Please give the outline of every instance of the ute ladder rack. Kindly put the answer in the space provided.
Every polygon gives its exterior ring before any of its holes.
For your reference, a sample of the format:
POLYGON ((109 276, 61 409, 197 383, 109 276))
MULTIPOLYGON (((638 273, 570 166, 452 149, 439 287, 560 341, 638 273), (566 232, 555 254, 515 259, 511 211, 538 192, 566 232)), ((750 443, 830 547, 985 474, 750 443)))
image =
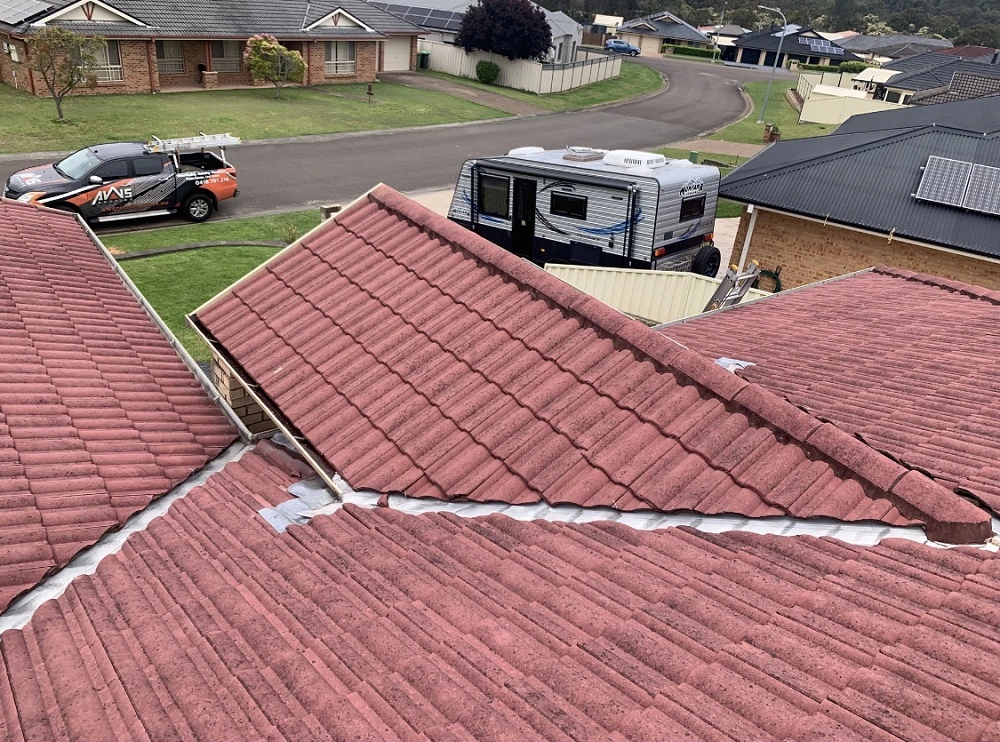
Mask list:
POLYGON ((176 153, 201 151, 208 147, 216 147, 223 149, 227 146, 239 145, 242 141, 229 133, 208 135, 201 132, 200 136, 196 136, 170 139, 163 139, 153 136, 151 141, 145 145, 146 151, 152 153, 163 152, 176 153))
POLYGON ((759 264, 754 259, 743 273, 737 273, 737 266, 733 265, 728 269, 720 284, 703 311, 707 312, 732 306, 740 302, 760 275, 761 271, 759 264))

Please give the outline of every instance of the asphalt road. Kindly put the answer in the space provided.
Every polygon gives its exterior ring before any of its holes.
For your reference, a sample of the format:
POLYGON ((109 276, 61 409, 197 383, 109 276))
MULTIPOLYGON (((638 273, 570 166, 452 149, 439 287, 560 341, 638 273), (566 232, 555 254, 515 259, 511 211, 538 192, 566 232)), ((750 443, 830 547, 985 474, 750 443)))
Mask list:
MULTIPOLYGON (((514 147, 532 145, 550 148, 574 145, 613 148, 646 149, 688 139, 736 120, 745 108, 738 84, 767 78, 766 71, 718 66, 678 59, 641 59, 642 63, 665 73, 670 83, 667 91, 647 99, 600 109, 464 125, 338 136, 264 144, 247 144, 227 152, 238 171, 241 196, 220 206, 220 217, 239 216, 326 203, 348 202, 381 181, 403 192, 452 186, 464 159, 501 154, 514 147)), ((40 163, 39 159, 5 160, 0 165, 3 178, 13 171, 40 163)))

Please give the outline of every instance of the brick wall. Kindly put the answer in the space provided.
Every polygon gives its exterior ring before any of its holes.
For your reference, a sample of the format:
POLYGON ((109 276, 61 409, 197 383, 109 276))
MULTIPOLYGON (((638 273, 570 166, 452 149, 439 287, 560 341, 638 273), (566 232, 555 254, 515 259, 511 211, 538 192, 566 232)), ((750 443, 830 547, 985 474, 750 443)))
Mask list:
POLYGON ((375 41, 356 41, 355 47, 356 75, 327 75, 325 70, 326 54, 325 42, 314 42, 309 44, 308 55, 303 54, 311 68, 307 73, 307 84, 323 84, 369 82, 375 81, 379 58, 379 43, 375 41))
MULTIPOLYGON (((1000 291, 1000 261, 994 262, 928 248, 895 239, 890 242, 887 236, 870 235, 836 226, 761 210, 758 215, 747 259, 756 259, 764 269, 773 270, 780 265, 782 286, 786 289, 879 265, 885 265, 930 274, 994 289, 1000 291)), ((739 257, 750 217, 744 212, 734 246, 734 261, 739 257)))
POLYGON ((31 81, 29 77, 29 71, 25 64, 26 56, 26 46, 23 41, 4 35, 0 35, 0 41, 14 46, 17 50, 18 63, 14 63, 10 55, 0 51, 0 82, 21 90, 31 91, 31 81))
POLYGON ((200 86, 201 82, 200 72, 198 68, 199 65, 207 65, 206 56, 206 43, 202 41, 181 41, 184 64, 184 72, 175 74, 160 74, 160 88, 200 86))
POLYGON ((236 414, 253 434, 265 433, 277 429, 271 420, 247 393, 245 388, 218 363, 217 359, 213 357, 211 368, 212 378, 214 385, 236 414))

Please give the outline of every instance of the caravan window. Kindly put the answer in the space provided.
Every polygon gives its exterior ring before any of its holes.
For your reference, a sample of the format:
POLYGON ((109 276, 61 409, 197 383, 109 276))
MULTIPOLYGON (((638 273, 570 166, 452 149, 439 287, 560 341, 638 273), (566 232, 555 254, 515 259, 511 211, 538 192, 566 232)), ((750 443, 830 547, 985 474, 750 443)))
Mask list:
POLYGON ((703 216, 705 211, 706 197, 707 196, 703 195, 682 200, 680 212, 679 222, 685 222, 703 216))
POLYGON ((505 177, 490 175, 481 175, 479 181, 479 213, 505 219, 509 218, 509 207, 510 179, 505 177))
POLYGON ((564 193, 553 192, 551 195, 550 206, 550 214, 584 220, 587 218, 587 199, 588 198, 564 193))

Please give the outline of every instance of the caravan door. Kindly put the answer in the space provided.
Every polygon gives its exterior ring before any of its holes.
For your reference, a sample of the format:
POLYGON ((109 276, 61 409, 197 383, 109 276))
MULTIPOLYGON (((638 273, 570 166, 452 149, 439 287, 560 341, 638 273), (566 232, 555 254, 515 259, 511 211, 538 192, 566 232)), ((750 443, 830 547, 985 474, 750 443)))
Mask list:
POLYGON ((513 182, 513 207, 511 237, 512 244, 511 249, 516 255, 530 259, 539 259, 534 253, 536 190, 536 181, 527 179, 515 178, 513 182))

